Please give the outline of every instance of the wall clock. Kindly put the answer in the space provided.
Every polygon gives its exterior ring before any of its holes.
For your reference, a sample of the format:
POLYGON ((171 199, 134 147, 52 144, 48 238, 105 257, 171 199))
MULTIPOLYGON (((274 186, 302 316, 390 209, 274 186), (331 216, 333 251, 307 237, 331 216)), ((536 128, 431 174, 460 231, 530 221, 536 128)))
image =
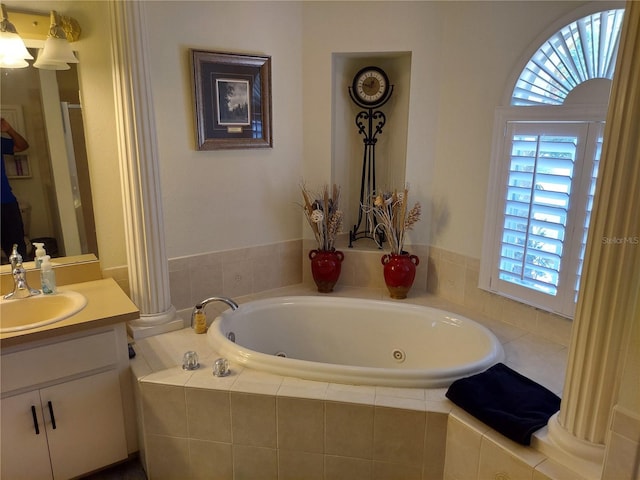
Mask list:
POLYGON ((391 88, 387 74, 381 68, 373 66, 369 66, 363 68, 357 72, 353 80, 352 89, 353 95, 357 101, 356 103, 366 106, 376 107, 384 103, 390 94, 391 88))
POLYGON ((355 122, 359 133, 363 138, 363 156, 360 201, 357 222, 349 233, 349 247, 353 247, 353 242, 361 238, 374 238, 379 246, 385 241, 382 231, 376 229, 377 221, 371 210, 371 205, 376 189, 376 157, 375 152, 377 140, 377 136, 381 134, 386 121, 386 116, 380 109, 391 97, 394 86, 390 84, 388 76, 383 69, 375 66, 368 66, 359 70, 353 78, 352 85, 348 88, 350 97, 354 103, 362 109, 355 117, 355 122), (366 220, 363 216, 363 208, 366 212, 366 220))

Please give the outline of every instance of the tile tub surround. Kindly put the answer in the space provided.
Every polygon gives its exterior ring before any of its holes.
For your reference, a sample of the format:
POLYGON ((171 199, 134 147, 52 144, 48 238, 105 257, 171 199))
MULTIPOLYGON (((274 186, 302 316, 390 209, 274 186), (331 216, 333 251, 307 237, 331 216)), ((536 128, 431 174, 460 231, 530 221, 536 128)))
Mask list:
MULTIPOLYGON (((310 240, 297 240, 273 244, 220 252, 214 252, 169 260, 169 273, 172 303, 185 321, 189 321, 191 310, 196 303, 212 295, 228 296, 233 298, 259 294, 287 287, 295 288, 301 283, 312 290, 314 286, 307 254, 316 245, 310 240)), ((429 293, 461 308, 472 318, 479 314, 502 322, 564 346, 569 344, 572 322, 567 319, 482 290, 478 288, 479 260, 439 248, 422 245, 411 245, 406 247, 421 259, 409 298, 429 293)), ((368 239, 356 242, 353 249, 348 248, 348 239, 339 238, 338 247, 345 255, 340 278, 336 286, 336 294, 343 294, 354 289, 381 291, 383 299, 390 299, 384 284, 381 257, 385 252, 376 248, 368 239)), ((128 282, 125 268, 105 271, 104 276, 113 276, 127 292, 128 282)), ((207 314, 216 315, 214 305, 207 307, 207 314)))
MULTIPOLYGON (((138 354, 131 365, 137 379, 141 448, 150 478, 219 478, 223 479, 262 478, 376 479, 399 478, 404 480, 446 478, 445 453, 447 425, 451 425, 451 413, 460 410, 444 397, 445 389, 405 389, 334 384, 276 376, 232 365, 232 376, 215 378, 210 370, 217 355, 209 346, 205 335, 196 335, 189 328, 137 341, 135 348, 138 354), (202 368, 191 373, 179 367, 183 353, 189 349, 197 350, 202 368)), ((412 292, 405 301, 442 308, 473 318, 493 330, 504 345, 507 364, 558 393, 562 387, 566 356, 566 348, 511 324, 469 314, 468 309, 425 293, 412 292)), ((314 294, 313 286, 303 284, 236 299, 241 302, 267 296, 314 294)), ((386 299, 386 289, 340 287, 332 295, 386 299)), ((507 441, 507 452, 519 460, 523 451, 511 445, 507 441)), ((550 462, 539 454, 541 459, 534 468, 549 468, 550 462)), ((458 451, 452 447, 451 455, 458 451)))

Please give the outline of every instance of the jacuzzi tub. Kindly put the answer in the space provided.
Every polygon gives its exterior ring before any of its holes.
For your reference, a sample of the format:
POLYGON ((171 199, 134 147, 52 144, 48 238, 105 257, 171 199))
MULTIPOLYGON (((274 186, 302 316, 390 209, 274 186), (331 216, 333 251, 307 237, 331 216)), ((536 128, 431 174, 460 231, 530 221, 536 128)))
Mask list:
POLYGON ((231 361, 249 368, 304 379, 347 384, 426 388, 447 386, 456 379, 482 371, 505 358, 502 346, 492 332, 472 320, 440 309, 396 302, 348 298, 310 296, 293 296, 252 301, 241 305, 236 311, 228 310, 215 319, 208 332, 208 339, 217 352, 231 361))

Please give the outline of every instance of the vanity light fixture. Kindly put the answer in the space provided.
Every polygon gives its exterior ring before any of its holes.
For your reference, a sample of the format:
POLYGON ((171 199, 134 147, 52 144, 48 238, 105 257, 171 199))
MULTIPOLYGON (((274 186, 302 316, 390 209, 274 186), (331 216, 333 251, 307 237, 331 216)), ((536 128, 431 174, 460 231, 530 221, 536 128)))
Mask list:
POLYGON ((2 18, 0 22, 0 67, 13 69, 18 68, 23 68, 28 66, 27 60, 33 59, 32 55, 28 51, 22 39, 18 34, 13 24, 8 19, 5 5, 1 3, 1 12, 2 18))
POLYGON ((53 70, 66 70, 70 68, 68 63, 79 63, 79 61, 73 52, 72 48, 67 38, 67 35, 61 25, 61 20, 57 12, 52 10, 50 13, 50 18, 51 22, 49 32, 44 45, 44 49, 39 52, 36 62, 34 63, 34 67, 42 69, 53 70))

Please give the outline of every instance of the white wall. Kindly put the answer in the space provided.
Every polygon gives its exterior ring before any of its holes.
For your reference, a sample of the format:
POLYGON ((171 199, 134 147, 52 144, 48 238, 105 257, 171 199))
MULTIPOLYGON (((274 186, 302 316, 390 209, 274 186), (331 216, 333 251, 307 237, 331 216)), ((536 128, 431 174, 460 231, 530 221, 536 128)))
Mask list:
MULTIPOLYGON (((276 242, 308 235, 296 205, 299 200, 298 184, 302 179, 319 184, 333 181, 332 174, 332 54, 352 52, 411 52, 411 67, 406 176, 411 185, 411 197, 423 204, 423 219, 409 238, 409 243, 426 243, 469 256, 479 257, 494 108, 500 103, 509 78, 529 44, 558 17, 579 6, 581 2, 372 2, 358 2, 165 2, 149 2, 146 6, 152 80, 155 107, 168 255, 172 257, 276 242), (272 55, 274 149, 203 152, 195 151, 192 91, 188 48, 272 55)), ((52 7, 77 18, 83 27, 82 39, 77 45, 82 61, 79 67, 84 97, 100 253, 104 267, 126 264, 115 129, 110 53, 107 46, 109 9, 106 2, 42 2, 28 3, 43 12, 52 7)))
MULTIPOLYGON (((362 55, 368 52, 411 52, 411 86, 408 117, 406 178, 411 182, 411 200, 427 204, 435 152, 436 139, 439 69, 437 59, 441 48, 441 4, 436 2, 323 2, 304 2, 303 10, 304 67, 303 71, 304 139, 303 171, 306 180, 317 179, 314 183, 332 182, 331 162, 332 154, 332 98, 344 97, 344 92, 332 92, 332 54, 355 52, 362 55)), ((428 220, 422 220, 411 234, 408 243, 428 243, 428 220)), ((338 131, 335 135, 345 134, 338 131)))
POLYGON ((439 87, 438 129, 437 136, 438 141, 433 183, 429 193, 432 199, 433 213, 431 244, 452 251, 476 258, 480 258, 493 125, 494 108, 501 104, 504 92, 513 88, 509 83, 512 71, 519 73, 532 53, 528 48, 556 19, 578 8, 582 2, 448 2, 443 9, 443 48, 440 58, 435 60, 441 64, 441 81, 439 87))
POLYGON ((302 140, 301 9, 298 3, 233 2, 150 2, 146 7, 150 45, 150 62, 155 107, 165 221, 167 253, 170 258, 185 255, 265 244, 300 238, 301 232, 298 185, 301 175, 302 140), (244 54, 271 55, 272 61, 273 149, 196 151, 189 48, 244 54))

